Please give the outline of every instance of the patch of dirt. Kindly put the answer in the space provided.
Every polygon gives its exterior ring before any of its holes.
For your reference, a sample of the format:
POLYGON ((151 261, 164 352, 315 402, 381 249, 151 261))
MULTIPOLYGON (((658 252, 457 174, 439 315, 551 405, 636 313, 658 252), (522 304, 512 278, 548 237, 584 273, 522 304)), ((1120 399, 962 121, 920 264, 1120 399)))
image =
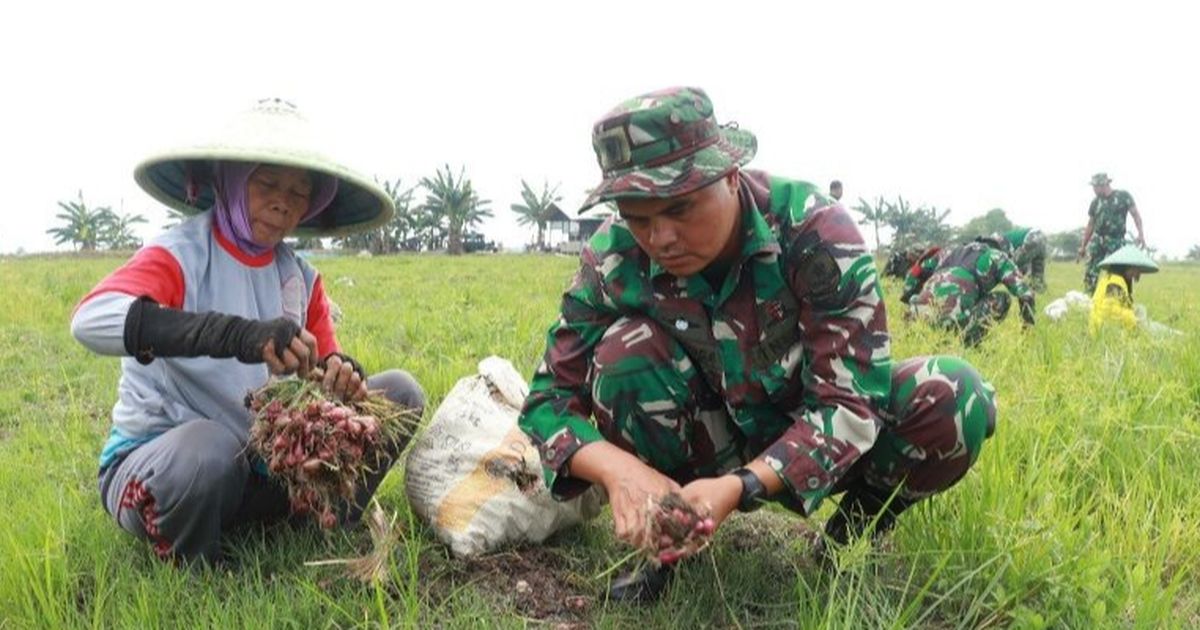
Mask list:
POLYGON ((510 614, 514 611, 528 621, 544 623, 556 628, 569 629, 590 627, 590 613, 597 604, 598 588, 588 575, 582 559, 572 559, 565 550, 542 546, 526 546, 484 556, 462 560, 450 558, 422 565, 422 575, 438 575, 426 591, 435 600, 445 599, 464 584, 471 584, 494 602, 497 610, 510 614))
MULTIPOLYGON (((517 614, 529 622, 562 629, 591 627, 593 613, 603 605, 600 596, 603 585, 592 578, 582 548, 546 546, 524 546, 477 558, 459 559, 440 554, 422 554, 420 574, 427 577, 423 589, 435 608, 468 584, 486 597, 500 614, 517 614)), ((728 519, 717 534, 714 547, 733 551, 738 555, 756 555, 764 570, 783 579, 794 576, 804 563, 805 552, 816 535, 815 524, 793 515, 764 510, 728 519)))

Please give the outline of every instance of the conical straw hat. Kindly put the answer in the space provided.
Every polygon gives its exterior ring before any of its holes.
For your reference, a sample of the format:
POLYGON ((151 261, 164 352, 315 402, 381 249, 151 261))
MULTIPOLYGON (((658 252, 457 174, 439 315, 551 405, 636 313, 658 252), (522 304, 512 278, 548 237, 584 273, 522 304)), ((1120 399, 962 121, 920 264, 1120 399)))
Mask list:
POLYGON ((1122 247, 1101 261, 1098 266, 1102 268, 1113 266, 1124 266, 1136 269, 1144 273, 1153 273, 1159 271, 1159 266, 1145 251, 1133 244, 1127 244, 1122 247))
POLYGON ((311 124, 291 103, 276 98, 261 100, 252 108, 234 117, 212 137, 153 155, 140 163, 135 170, 135 180, 148 194, 168 206, 190 215, 208 210, 214 204, 214 193, 210 183, 211 162, 218 160, 269 163, 307 169, 338 178, 338 190, 333 200, 325 210, 301 224, 293 234, 297 236, 341 236, 371 229, 388 222, 395 212, 394 202, 380 186, 367 177, 327 154, 311 124), (188 195, 189 179, 193 182, 193 195, 188 195))

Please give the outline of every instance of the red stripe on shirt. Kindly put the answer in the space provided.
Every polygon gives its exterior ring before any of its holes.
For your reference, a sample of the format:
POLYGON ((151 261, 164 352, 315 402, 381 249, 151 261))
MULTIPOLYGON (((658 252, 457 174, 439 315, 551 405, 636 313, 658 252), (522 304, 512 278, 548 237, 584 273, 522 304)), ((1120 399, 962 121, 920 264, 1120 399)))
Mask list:
POLYGON ((333 352, 340 352, 340 346, 336 338, 334 325, 330 311, 329 301, 324 290, 322 278, 318 275, 315 280, 309 302, 306 318, 306 328, 317 340, 318 356, 324 357, 333 352))
POLYGON ((214 236, 220 247, 244 265, 257 268, 266 266, 274 261, 274 250, 270 249, 258 255, 249 254, 243 251, 233 242, 226 237, 221 230, 219 224, 214 220, 212 226, 214 236))
POLYGON ((121 267, 113 271, 91 290, 76 306, 76 310, 93 297, 108 292, 119 292, 135 297, 147 296, 163 306, 178 309, 182 308, 184 299, 185 283, 183 272, 178 260, 166 249, 160 246, 150 246, 141 249, 121 267))

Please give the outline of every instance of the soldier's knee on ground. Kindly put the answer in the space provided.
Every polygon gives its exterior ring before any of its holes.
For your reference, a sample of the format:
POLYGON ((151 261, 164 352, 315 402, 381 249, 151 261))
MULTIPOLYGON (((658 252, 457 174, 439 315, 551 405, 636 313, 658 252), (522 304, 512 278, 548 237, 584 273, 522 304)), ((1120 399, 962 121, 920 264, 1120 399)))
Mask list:
POLYGON ((671 469, 682 464, 686 454, 686 418, 694 400, 689 378, 695 378, 695 368, 680 345, 657 323, 647 317, 630 317, 617 320, 605 333, 596 346, 593 357, 593 390, 594 412, 598 427, 607 439, 622 447, 645 456, 660 469, 671 469))
POLYGON ((954 407, 957 411, 957 417, 961 418, 962 434, 973 464, 982 449, 983 441, 993 435, 996 427, 997 411, 995 400, 995 389, 970 363, 960 357, 948 356, 934 357, 945 377, 954 384, 954 407))
POLYGON ((995 431, 996 415, 993 387, 965 359, 949 356, 915 357, 898 363, 893 369, 892 386, 893 391, 892 410, 896 417, 895 424, 883 432, 871 452, 867 477, 878 487, 894 487, 903 484, 905 498, 914 499, 946 490, 963 477, 980 455, 983 443, 995 431))

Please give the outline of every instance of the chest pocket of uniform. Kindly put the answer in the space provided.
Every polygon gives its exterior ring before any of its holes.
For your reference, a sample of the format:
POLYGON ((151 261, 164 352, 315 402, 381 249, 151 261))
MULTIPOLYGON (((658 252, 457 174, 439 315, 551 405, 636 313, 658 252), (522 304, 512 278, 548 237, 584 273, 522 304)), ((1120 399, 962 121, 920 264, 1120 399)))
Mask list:
POLYGON ((672 337, 682 345, 689 357, 700 371, 712 389, 717 390, 721 387, 723 369, 716 341, 711 334, 711 323, 706 316, 689 314, 661 319, 656 318, 672 337))
POLYGON ((802 391, 802 384, 798 374, 802 357, 797 357, 789 361, 788 353, 802 351, 798 345, 800 341, 798 305, 790 290, 781 291, 779 301, 765 301, 756 307, 761 334, 760 341, 751 354, 751 369, 754 376, 762 386, 771 402, 778 404, 798 402, 802 391))

